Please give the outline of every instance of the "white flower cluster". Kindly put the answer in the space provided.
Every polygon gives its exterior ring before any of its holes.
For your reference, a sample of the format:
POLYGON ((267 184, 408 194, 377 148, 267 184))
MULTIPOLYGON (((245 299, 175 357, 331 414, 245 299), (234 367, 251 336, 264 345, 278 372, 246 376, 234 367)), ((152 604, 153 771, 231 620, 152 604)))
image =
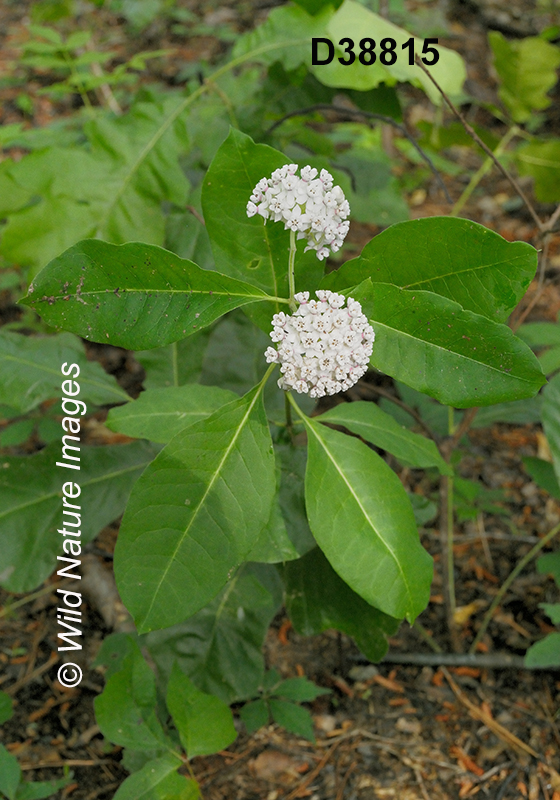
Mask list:
POLYGON ((315 249, 318 259, 322 260, 329 255, 329 248, 333 253, 339 250, 349 229, 347 218, 350 212, 350 207, 340 186, 333 186, 333 176, 324 168, 318 177, 318 170, 307 165, 301 169, 301 178, 296 173, 299 167, 295 164, 289 164, 275 170, 270 178, 262 178, 255 187, 247 206, 247 215, 251 217, 258 213, 266 220, 281 221, 285 222, 285 228, 297 232, 297 239, 306 239, 307 243, 305 250, 315 249))
POLYGON ((295 295, 295 299, 300 305, 294 314, 290 316, 282 312, 273 316, 272 323, 274 328, 270 335, 272 341, 278 343, 278 349, 269 346, 265 353, 267 363, 280 363, 282 376, 278 382, 280 388, 286 390, 294 389, 299 393, 309 393, 311 397, 321 397, 349 389, 366 372, 375 336, 374 332, 362 310, 359 302, 348 297, 346 309, 344 296, 328 291, 318 290, 316 294, 318 301, 309 299, 309 292, 301 292, 295 295))

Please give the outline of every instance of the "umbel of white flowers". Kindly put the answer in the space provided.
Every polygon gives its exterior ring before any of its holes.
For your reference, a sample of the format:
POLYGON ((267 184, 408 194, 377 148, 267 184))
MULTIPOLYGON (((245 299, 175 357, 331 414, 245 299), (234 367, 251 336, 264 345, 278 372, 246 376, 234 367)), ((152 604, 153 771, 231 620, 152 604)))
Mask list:
POLYGON ((316 398, 347 390, 366 372, 375 336, 374 332, 362 310, 360 303, 349 297, 345 308, 345 297, 327 290, 318 290, 316 294, 318 301, 309 299, 309 292, 301 292, 294 295, 299 305, 293 316, 281 312, 273 316, 272 323, 274 328, 270 335, 272 341, 277 343, 278 349, 269 346, 265 353, 267 363, 279 363, 282 376, 277 382, 281 389, 307 393, 316 398))
POLYGON ((329 248, 333 253, 339 250, 349 229, 347 218, 350 212, 350 207, 340 186, 333 186, 333 176, 324 168, 318 177, 318 170, 307 165, 301 169, 301 177, 297 176, 298 165, 288 164, 274 171, 271 178, 262 178, 255 187, 247 206, 247 214, 250 218, 258 213, 266 220, 281 221, 285 222, 285 228, 297 232, 297 239, 306 239, 307 245, 305 251, 312 249, 316 251, 318 260, 322 260, 329 255, 329 248))

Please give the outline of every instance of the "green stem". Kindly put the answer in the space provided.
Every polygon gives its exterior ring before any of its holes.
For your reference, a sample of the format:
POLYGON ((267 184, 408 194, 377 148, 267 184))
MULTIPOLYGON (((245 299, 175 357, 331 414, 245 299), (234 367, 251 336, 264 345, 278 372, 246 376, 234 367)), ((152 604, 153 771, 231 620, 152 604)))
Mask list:
POLYGON ((449 594, 449 610, 450 618, 454 620, 456 608, 455 582, 454 579, 454 554, 453 550, 454 538, 453 494, 454 490, 453 476, 447 476, 447 567, 449 594))
POLYGON ((499 605, 512 583, 529 562, 560 532, 560 523, 547 534, 521 559, 501 586, 484 617, 478 632, 469 650, 469 654, 474 654, 479 643, 482 639, 493 616, 496 609, 499 605))
POLYGON ((289 400, 289 392, 285 392, 285 402, 286 424, 286 429, 289 435, 291 441, 293 444, 293 423, 290 403, 289 400))
POLYGON ((61 581, 49 585, 33 593, 32 593, 21 599, 12 603, 7 603, 0 611, 0 618, 7 615, 12 611, 46 594, 56 591, 56 589, 64 585, 67 585, 65 581, 61 581))
POLYGON ((428 645, 433 651, 439 654, 443 653, 443 650, 437 643, 424 627, 417 619, 413 624, 413 629, 416 630, 421 637, 428 645))
MULTIPOLYGON (((458 216, 474 191, 482 179, 490 170, 493 164, 492 159, 488 156, 477 171, 472 177, 469 183, 451 210, 450 216, 458 216)), ((493 152, 497 158, 501 155, 509 143, 519 132, 518 126, 514 126, 508 130, 493 152)))
POLYGON ((289 302, 291 311, 295 312, 297 307, 296 302, 294 299, 295 291, 295 258, 297 250, 296 232, 290 229, 290 244, 289 257, 288 272, 289 290, 290 298, 289 302))

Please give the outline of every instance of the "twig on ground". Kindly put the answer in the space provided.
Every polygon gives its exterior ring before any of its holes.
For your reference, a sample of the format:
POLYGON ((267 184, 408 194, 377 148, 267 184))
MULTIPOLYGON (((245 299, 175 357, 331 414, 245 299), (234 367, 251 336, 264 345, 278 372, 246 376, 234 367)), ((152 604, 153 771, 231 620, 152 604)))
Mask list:
POLYGON ((56 762, 49 761, 34 763, 35 764, 27 763, 20 764, 20 768, 24 771, 51 768, 74 767, 94 767, 106 764, 111 764, 115 766, 119 766, 122 770, 123 768, 119 762, 109 759, 101 759, 97 760, 93 759, 89 760, 79 759, 69 759, 56 762))
POLYGON ((466 694, 462 691, 452 677, 446 667, 441 667, 442 671, 454 694, 467 709, 472 717, 480 721, 505 743, 517 751, 521 750, 536 758, 540 758, 540 756, 535 750, 520 739, 499 723, 488 713, 470 701, 466 694))
POLYGON ((290 112, 277 121, 266 130, 267 135, 273 131, 289 118, 296 116, 302 116, 317 111, 331 111, 342 114, 369 119, 375 119, 391 126, 400 131, 405 138, 411 143, 421 157, 429 167, 443 192, 448 203, 452 205, 452 200, 440 174, 430 158, 407 130, 405 126, 399 123, 391 117, 358 109, 354 109, 344 106, 339 106, 332 104, 324 104, 320 103, 290 112))
POLYGON ((355 759, 346 772, 344 776, 339 789, 336 796, 336 800, 343 800, 344 796, 344 791, 351 775, 358 763, 355 759))
POLYGON ((422 62, 418 55, 416 55, 415 63, 419 66, 436 88, 451 110, 458 119, 466 131, 471 137, 483 150, 509 182, 523 201, 540 232, 542 233, 546 230, 545 225, 536 212, 531 202, 515 178, 503 165, 496 157, 490 148, 483 142, 458 109, 453 103, 430 72, 422 62))
POLYGON ((5 689, 7 694, 14 695, 25 685, 41 675, 59 661, 59 657, 57 653, 52 653, 49 659, 40 666, 31 672, 27 674, 10 686, 5 689))
POLYGON ((475 638, 469 650, 469 653, 475 653, 479 642, 481 641, 494 614, 497 608, 502 601, 509 588, 515 579, 525 567, 544 547, 550 541, 560 532, 560 525, 557 525, 536 544, 518 563, 503 583, 493 600, 485 615, 475 638))
POLYGON ((311 784, 320 773, 342 741, 342 739, 340 739, 330 748, 317 765, 305 778, 305 779, 298 784, 295 789, 286 796, 283 800, 295 800, 295 798, 302 796, 302 792, 311 784))
MULTIPOLYGON (((483 669, 511 669, 536 671, 537 670, 547 670, 558 671, 559 667, 529 667, 525 665, 523 657, 506 653, 492 653, 488 654, 452 653, 443 652, 439 653, 394 653, 390 652, 383 658, 381 663, 392 664, 406 664, 422 666, 442 666, 455 667, 470 666, 483 669)), ((357 663, 371 663, 363 657, 357 657, 357 663)))

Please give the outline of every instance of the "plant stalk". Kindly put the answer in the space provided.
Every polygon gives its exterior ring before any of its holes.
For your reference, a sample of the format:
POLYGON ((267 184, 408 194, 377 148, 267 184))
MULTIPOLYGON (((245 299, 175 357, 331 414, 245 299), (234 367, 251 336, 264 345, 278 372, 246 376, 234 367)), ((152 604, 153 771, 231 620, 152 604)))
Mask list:
POLYGON ((550 531, 520 560, 504 582, 497 593, 492 603, 485 614, 478 632, 469 650, 469 654, 474 654, 479 643, 484 636, 495 611, 500 604, 512 583, 529 562, 534 559, 537 554, 560 532, 560 523, 550 531))
MULTIPOLYGON (((493 165, 493 160, 488 157, 477 171, 472 177, 469 183, 453 207, 450 213, 451 216, 458 216, 473 192, 476 188, 484 176, 489 172, 493 165)), ((501 155, 511 140, 518 134, 519 130, 516 125, 508 130, 493 152, 496 158, 501 155)))
POLYGON ((289 303, 291 312, 295 312, 297 308, 296 302, 294 298, 295 292, 295 258, 297 250, 296 232, 290 229, 290 242, 289 257, 288 272, 289 290, 290 298, 289 303))

